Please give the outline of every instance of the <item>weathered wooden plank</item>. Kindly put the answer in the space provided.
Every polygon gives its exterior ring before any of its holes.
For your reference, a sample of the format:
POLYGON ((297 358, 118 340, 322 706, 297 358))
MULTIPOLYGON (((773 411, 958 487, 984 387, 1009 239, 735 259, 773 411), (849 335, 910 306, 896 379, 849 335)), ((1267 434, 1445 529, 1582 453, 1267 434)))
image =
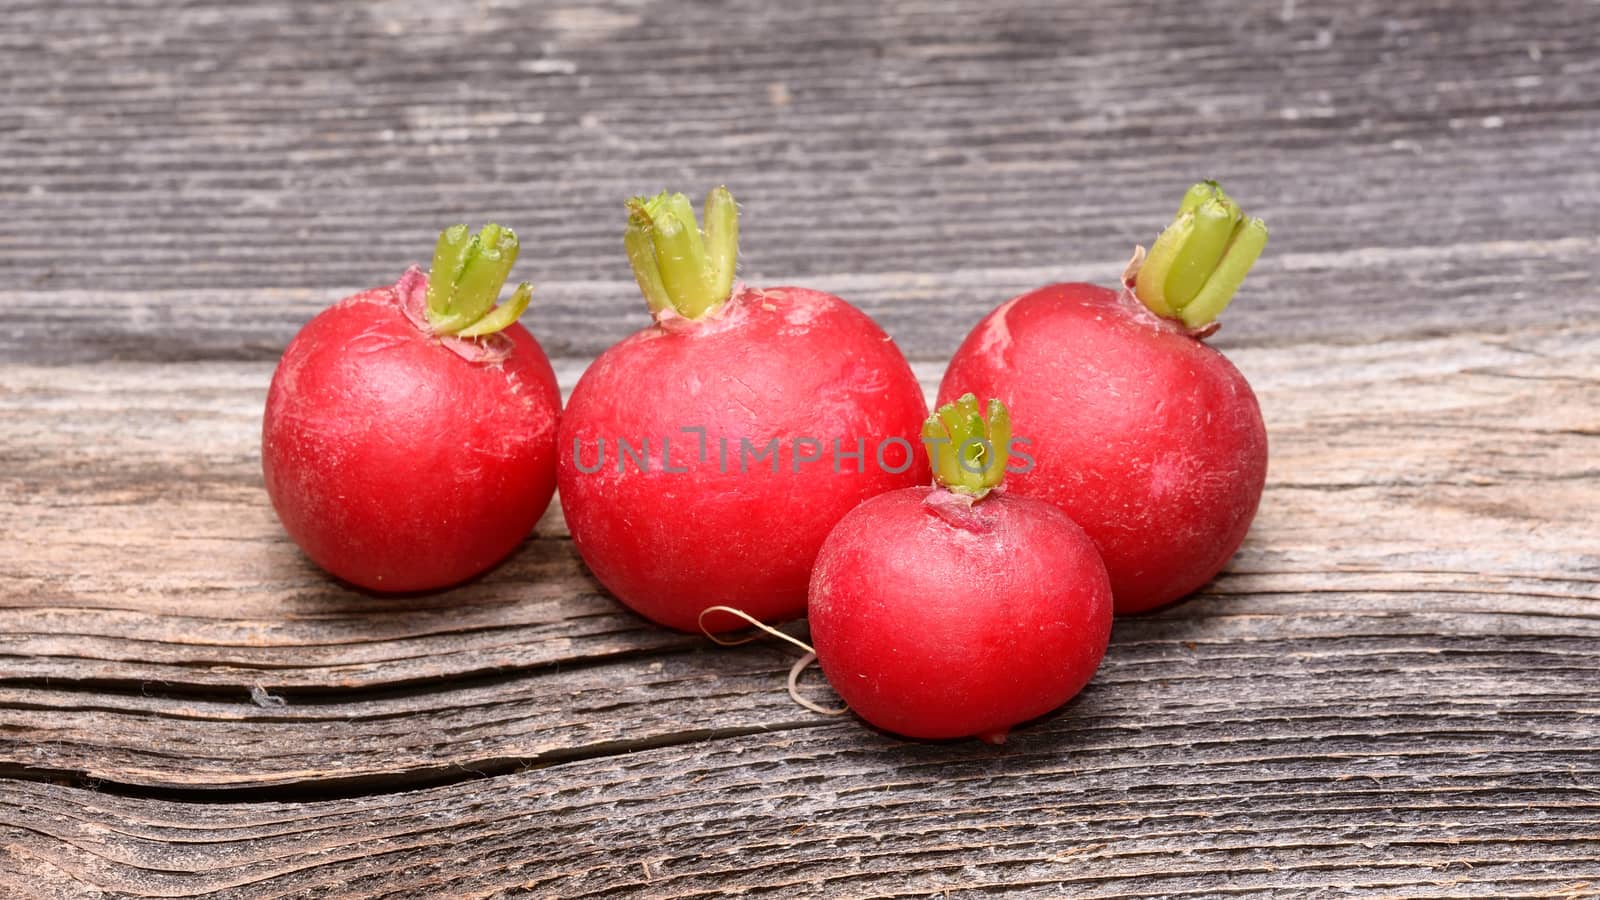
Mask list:
MULTIPOLYGON (((706 896, 735 890, 783 896, 856 894, 981 896, 993 893, 1114 897, 1362 890, 1394 896, 1553 896, 1595 878, 1599 828, 1592 735, 1530 729, 1484 717, 1456 732, 1440 732, 1380 714, 1339 735, 1298 732, 1275 738, 1253 723, 1174 724, 1166 744, 1137 728, 1110 749, 1078 743, 1073 710, 1001 749, 972 744, 910 744, 834 727, 672 746, 406 794, 307 804, 199 804, 130 799, 29 782, 0 798, 1 860, 16 870, 137 895, 325 896, 413 891, 468 896, 523 890, 537 896, 706 896)), ((1173 720, 1159 702, 1140 716, 1157 730, 1173 720)))
MULTIPOLYGON (((647 648, 686 646, 621 611, 582 572, 553 510, 534 539, 500 569, 473 585, 434 597, 373 599, 337 587, 304 561, 281 533, 259 487, 257 420, 268 366, 206 363, 192 366, 0 367, 0 404, 7 422, 0 500, 8 539, 0 547, 0 641, 14 677, 247 688, 255 683, 317 691, 529 668, 647 648)), ((1600 425, 1599 329, 1590 326, 1359 345, 1240 349, 1233 355, 1258 387, 1274 442, 1270 484, 1254 534, 1217 591, 1251 593, 1400 590, 1593 598, 1600 555, 1592 524, 1600 504, 1591 460, 1600 425)), ((938 366, 918 366, 930 391, 938 366)), ((579 365, 562 363, 561 378, 569 385, 579 365)))
MULTIPOLYGON (((254 429, 266 369, 263 365, 123 366, 109 373, 57 367, 1 367, 13 465, 1 496, 13 534, 5 550, 0 710, 7 714, 0 763, 15 772, 52 773, 160 788, 412 784, 463 769, 492 771, 717 733, 789 728, 804 720, 780 692, 781 654, 681 652, 699 642, 652 629, 615 607, 582 572, 554 514, 510 564, 466 589, 422 598, 361 598, 327 582, 279 534, 258 485, 254 429), (257 708, 248 697, 256 685, 285 693, 289 706, 257 708)), ((1100 684, 1119 716, 1076 721, 1079 736, 1138 728, 1138 709, 1156 701, 1194 710, 1193 727, 1233 709, 1228 721, 1278 721, 1303 702, 1337 732, 1378 697, 1452 733, 1487 703, 1500 718, 1540 697, 1542 721, 1585 720, 1581 702, 1600 663, 1600 545, 1592 528, 1600 503, 1591 448, 1600 433, 1600 326, 1344 346, 1242 349, 1235 355, 1259 388, 1275 446, 1268 491, 1252 540, 1208 595, 1155 619, 1123 623, 1100 684)))
MULTIPOLYGON (((1591 289, 1592 260, 1600 255, 1599 220, 1587 235, 1547 240, 1489 240, 1436 247, 1368 247, 1344 253, 1284 251, 1276 231, 1270 255, 1259 264, 1213 343, 1222 348, 1293 345, 1315 340, 1337 343, 1368 342, 1471 331, 1486 332, 1587 321, 1600 309, 1591 289)), ((0 291, 0 350, 8 359, 46 365, 103 361, 274 360, 303 323, 340 296, 341 288, 228 288, 223 308, 217 291, 77 290, 0 291)), ((960 269, 814 276, 806 284, 847 298, 871 314, 914 360, 943 362, 984 314, 1011 296, 1055 281, 1115 282, 1134 243, 1149 237, 1136 234, 1098 242, 1092 258, 1061 247, 1035 265, 1000 267, 981 259, 960 269)), ((623 278, 621 248, 605 243, 615 257, 605 280, 543 282, 534 275, 538 295, 526 321, 550 353, 585 360, 650 322, 634 283, 623 278)), ((424 240, 370 271, 369 282, 383 284, 429 250, 424 240)))
MULTIPOLYGON (((0 772, 169 789, 381 790, 480 773, 491 774, 750 732, 829 726, 838 744, 852 745, 864 734, 856 724, 831 725, 793 705, 782 689, 787 660, 775 647, 722 653, 709 651, 508 677, 480 686, 450 683, 425 692, 253 704, 248 696, 208 699, 42 687, 0 687, 6 731, 0 738, 0 772)), ((1467 735, 1498 748, 1507 734, 1530 728, 1580 750, 1600 725, 1585 701, 1600 689, 1600 617, 1555 613, 1556 623, 1526 615, 1526 606, 1488 610, 1481 596, 1418 592, 1329 592, 1321 600, 1337 609, 1297 615, 1278 598, 1206 596, 1204 615, 1122 623, 1093 690, 1056 723, 1018 734, 1022 745, 1066 738, 1076 750, 1129 751, 1226 739, 1241 728, 1270 726, 1269 740, 1338 743, 1375 729, 1404 730, 1423 748, 1439 749, 1467 735)))
POLYGON ((0 57, 8 153, 0 154, 1 250, 19 276, 0 296, 0 354, 35 361, 271 358, 304 319, 339 295, 389 278, 425 252, 446 219, 496 217, 517 224, 529 242, 520 273, 541 285, 532 322, 555 353, 589 357, 643 320, 617 241, 620 198, 669 183, 697 191, 724 179, 744 198, 745 274, 759 282, 802 280, 857 300, 919 358, 941 358, 980 314, 1021 289, 1061 278, 1112 280, 1134 241, 1148 241, 1188 179, 1221 176, 1274 225, 1273 248, 1224 334, 1224 341, 1363 340, 1441 330, 1569 321, 1596 311, 1586 286, 1600 226, 1600 176, 1588 162, 1600 119, 1600 70, 1593 66, 1600 15, 1590 3, 1520 4, 1481 1, 1400 9, 1303 9, 1295 5, 1063 8, 1056 4, 808 5, 803 15, 753 1, 709 7, 622 4, 530 10, 494 5, 442 16, 424 2, 169 9, 166 4, 23 12, 19 30, 41 36, 0 57), (90 52, 96 66, 66 65, 90 52))

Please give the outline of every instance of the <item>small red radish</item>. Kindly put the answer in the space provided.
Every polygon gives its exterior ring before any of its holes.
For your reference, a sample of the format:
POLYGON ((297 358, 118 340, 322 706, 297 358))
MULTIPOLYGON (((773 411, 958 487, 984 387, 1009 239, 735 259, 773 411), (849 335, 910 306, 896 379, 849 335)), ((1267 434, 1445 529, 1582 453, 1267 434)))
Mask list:
MULTIPOLYGON (((701 612, 714 606, 736 607, 765 622, 802 616, 810 568, 827 533, 844 514, 867 497, 928 480, 927 466, 913 448, 927 407, 920 386, 899 350, 871 319, 836 296, 796 287, 758 289, 734 283, 738 213, 726 188, 717 188, 706 198, 703 236, 690 203, 682 194, 631 199, 624 246, 656 322, 605 351, 585 372, 571 394, 560 432, 559 494, 575 546, 598 580, 623 603, 653 621, 685 631, 698 631, 701 612)), ((706 618, 712 632, 742 627, 738 618, 720 614, 706 618)))
POLYGON ((1202 342, 1267 242, 1267 232, 1260 219, 1248 219, 1214 182, 1203 182, 1187 192, 1175 221, 1158 238, 1146 259, 1140 247, 1119 291, 1087 284, 1052 284, 999 306, 974 329, 954 355, 941 385, 941 399, 969 390, 1000 398, 1012 411, 1017 429, 1029 437, 1036 467, 1012 479, 1015 494, 1045 499, 1064 509, 1096 542, 1110 574, 1119 615, 1160 607, 1196 590, 1215 576, 1239 548, 1255 514, 1265 481, 1268 441, 1256 397, 1239 371, 1220 353, 1202 342))
POLYGON ((290 536, 312 560, 334 575, 360 587, 388 593, 448 587, 487 570, 521 543, 548 505, 554 490, 560 396, 551 366, 537 342, 516 320, 527 307, 531 290, 523 283, 504 304, 494 305, 518 252, 518 240, 511 230, 488 224, 476 236, 460 225, 442 232, 428 276, 413 265, 394 286, 372 289, 344 299, 313 318, 288 345, 270 384, 263 425, 262 466, 269 497, 290 536))
POLYGON ((1011 424, 1004 404, 991 400, 986 424, 970 393, 929 417, 924 430, 939 485, 902 489, 871 498, 844 517, 825 542, 812 575, 808 613, 816 657, 834 690, 867 722, 900 735, 932 739, 974 736, 999 744, 1011 727, 1064 705, 1086 685, 1105 655, 1112 622, 1111 590, 1103 564, 1086 534, 1054 505, 996 489, 1007 468, 1011 424))

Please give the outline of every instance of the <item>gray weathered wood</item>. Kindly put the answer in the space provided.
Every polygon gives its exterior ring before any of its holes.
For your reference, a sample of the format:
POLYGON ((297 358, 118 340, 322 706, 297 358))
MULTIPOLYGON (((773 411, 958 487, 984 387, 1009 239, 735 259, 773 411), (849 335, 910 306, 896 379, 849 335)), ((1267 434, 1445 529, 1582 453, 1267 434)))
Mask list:
POLYGON ((116 3, 10 3, 0 44, 0 533, 0 896, 38 896, 779 896, 1595 896, 1600 888, 1600 270, 1600 4, 1093 3, 698 4, 164 3, 116 3), (619 202, 627 193, 728 182, 742 200, 745 277, 823 287, 860 303, 894 334, 930 391, 967 327, 1002 298, 1050 280, 1113 280, 1134 241, 1148 241, 1188 180, 1213 174, 1273 226, 1272 244, 1216 339, 1258 388, 1273 443, 1269 487, 1250 539, 1226 572, 1191 602, 1118 624, 1104 668, 1081 698, 1000 746, 907 742, 796 708, 781 687, 791 653, 771 643, 726 650, 650 627, 609 600, 581 567, 555 509, 508 562, 470 586, 424 597, 366 597, 327 581, 284 538, 260 489, 257 428, 272 359, 303 321, 340 294, 391 279, 452 219, 497 219, 518 227, 526 246, 517 272, 538 285, 530 320, 569 389, 591 355, 645 321, 618 247, 619 202))

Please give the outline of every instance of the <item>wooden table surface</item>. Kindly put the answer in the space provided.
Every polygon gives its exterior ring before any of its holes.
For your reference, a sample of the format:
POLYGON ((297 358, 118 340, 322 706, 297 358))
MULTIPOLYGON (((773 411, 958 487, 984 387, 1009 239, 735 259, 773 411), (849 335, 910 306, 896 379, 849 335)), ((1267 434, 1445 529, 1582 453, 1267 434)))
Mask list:
POLYGON ((0 46, 0 896, 792 896, 1600 896, 1600 30, 1595 2, 1125 2, 667 3, 200 2, 7 0, 0 46), (792 652, 771 642, 727 650, 651 627, 607 598, 577 560, 556 507, 511 560, 475 584, 418 598, 367 597, 332 584, 284 537, 261 488, 258 428, 267 382, 283 345, 320 307, 428 257, 436 229, 456 220, 512 223, 525 238, 518 274, 538 285, 530 319, 568 389, 595 353, 648 321, 620 251, 621 200, 631 193, 728 183, 742 202, 744 277, 832 289, 867 310, 897 338, 931 391, 963 333, 998 301, 1050 280, 1114 281, 1133 243, 1149 241, 1190 181, 1214 176, 1273 227, 1273 243, 1214 338, 1257 387, 1273 443, 1268 487, 1250 539, 1225 573, 1188 603, 1118 623, 1102 670, 1080 699, 1004 744, 908 742, 795 707, 782 687, 792 652))

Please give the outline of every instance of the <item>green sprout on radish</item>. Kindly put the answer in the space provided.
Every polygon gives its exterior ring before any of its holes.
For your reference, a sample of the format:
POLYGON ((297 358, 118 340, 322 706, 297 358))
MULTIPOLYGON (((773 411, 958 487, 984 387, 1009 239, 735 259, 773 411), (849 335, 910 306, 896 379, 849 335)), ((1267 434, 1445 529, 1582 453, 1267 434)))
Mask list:
POLYGON ((738 211, 728 188, 719 186, 708 193, 704 205, 705 231, 700 229, 692 204, 684 194, 663 192, 652 198, 635 197, 627 201, 628 219, 624 237, 626 251, 640 289, 654 315, 670 310, 687 319, 699 319, 715 312, 729 299, 734 284, 738 236, 738 211))
POLYGON ((951 491, 980 499, 1000 484, 1004 477, 1009 457, 1011 423, 1008 409, 997 398, 989 401, 985 416, 980 414, 978 400, 974 394, 970 393, 940 407, 924 423, 921 439, 928 448, 936 481, 951 491))
POLYGON ((1136 275, 1135 294, 1141 302, 1159 316, 1180 319, 1192 330, 1210 325, 1229 303, 1248 272, 1265 247, 1269 233, 1261 219, 1244 217, 1239 207, 1213 180, 1194 185, 1183 197, 1177 217, 1158 237, 1136 275))
POLYGON ((519 242, 513 230, 490 223, 473 235, 466 225, 455 225, 444 230, 440 235, 430 269, 426 298, 427 320, 437 335, 470 338, 498 333, 517 321, 530 304, 531 288, 527 283, 519 284, 509 301, 496 306, 496 300, 519 253, 519 242))

